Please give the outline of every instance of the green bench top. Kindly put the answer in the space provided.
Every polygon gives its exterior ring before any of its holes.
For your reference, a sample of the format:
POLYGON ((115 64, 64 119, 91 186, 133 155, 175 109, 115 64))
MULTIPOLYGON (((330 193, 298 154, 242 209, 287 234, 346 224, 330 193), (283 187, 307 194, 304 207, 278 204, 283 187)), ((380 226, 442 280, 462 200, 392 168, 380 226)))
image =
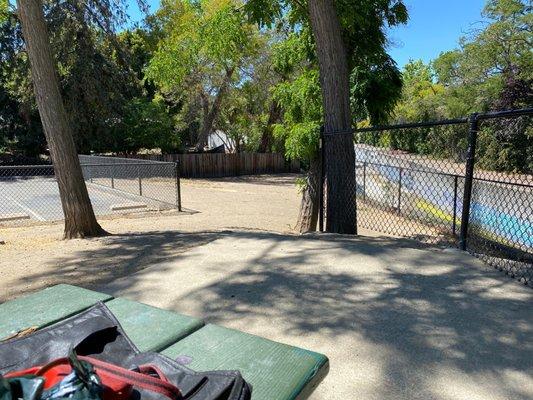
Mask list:
POLYGON ((182 358, 191 362, 187 366, 194 370, 223 369, 234 369, 239 370, 245 379, 253 385, 253 398, 274 400, 306 398, 325 376, 329 369, 328 359, 324 355, 273 341, 253 335, 219 326, 209 324, 166 349, 161 352, 173 359, 182 358))
POLYGON ((253 387, 252 400, 306 399, 326 375, 329 369, 328 359, 323 355, 242 332, 210 324, 205 326, 202 320, 121 298, 114 299, 109 295, 68 285, 57 285, 32 294, 0 305, 0 340, 22 330, 32 327, 42 328, 69 317, 92 306, 99 301, 103 301, 118 319, 124 330, 141 351, 159 351, 174 359, 186 360, 189 368, 199 371, 221 369, 239 370, 253 387))
POLYGON ((117 298, 107 302, 107 306, 119 321, 123 329, 137 347, 142 351, 159 351, 182 339, 204 326, 204 322, 201 320, 166 310, 160 309, 140 303, 121 298, 117 298))
POLYGON ((100 301, 106 301, 112 299, 112 296, 105 294, 69 285, 60 284, 20 298, 4 303, 0 305, 0 340, 10 336, 20 331, 33 327, 42 328, 78 313, 90 307, 100 301))

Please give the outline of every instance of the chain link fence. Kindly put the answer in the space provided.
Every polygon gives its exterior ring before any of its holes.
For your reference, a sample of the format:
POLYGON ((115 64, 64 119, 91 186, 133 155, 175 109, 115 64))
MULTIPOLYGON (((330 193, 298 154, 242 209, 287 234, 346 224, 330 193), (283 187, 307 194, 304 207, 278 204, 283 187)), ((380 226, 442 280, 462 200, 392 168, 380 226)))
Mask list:
POLYGON ((466 248, 491 265, 533 286, 533 112, 525 115, 485 119, 481 118, 477 127, 477 143, 474 160, 473 179, 468 235, 466 241, 466 248), (521 172, 497 172, 488 168, 494 167, 501 169, 513 164, 521 172))
POLYGON ((112 157, 79 155, 80 161, 86 181, 93 185, 97 185, 140 197, 156 208, 160 209, 177 207, 181 212, 181 200, 179 168, 178 164, 174 162, 164 162, 112 157))
POLYGON ((427 123, 365 128, 343 134, 353 138, 356 161, 354 166, 347 164, 339 165, 335 150, 330 144, 337 133, 324 132, 322 144, 324 195, 323 217, 326 221, 326 228, 337 215, 331 215, 331 203, 339 204, 338 190, 327 189, 331 174, 349 171, 355 178, 355 183, 343 190, 341 197, 345 200, 347 192, 351 193, 349 200, 343 202, 343 208, 356 207, 357 214, 350 212, 350 218, 358 227, 393 235, 412 238, 425 242, 453 245, 469 251, 491 265, 528 284, 533 284, 533 130, 531 122, 533 110, 518 110, 513 112, 476 114, 468 118, 427 123), (330 165, 337 162, 335 171, 330 165))
MULTIPOLYGON (((163 210, 176 208, 181 211, 181 202, 179 172, 177 164, 170 162, 155 162, 107 157, 80 156, 80 162, 93 208, 97 215, 105 215, 128 212, 154 210, 163 210)), ((26 165, 22 166, 0 166, 0 224, 5 225, 21 224, 38 221, 54 221, 63 219, 63 215, 57 183, 52 165, 26 165)))

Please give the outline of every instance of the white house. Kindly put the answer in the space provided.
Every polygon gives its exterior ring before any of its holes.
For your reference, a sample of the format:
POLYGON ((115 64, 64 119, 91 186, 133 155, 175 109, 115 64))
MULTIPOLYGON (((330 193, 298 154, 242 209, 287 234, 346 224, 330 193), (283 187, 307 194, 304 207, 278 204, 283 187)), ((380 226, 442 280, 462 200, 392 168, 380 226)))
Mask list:
POLYGON ((209 149, 213 149, 220 146, 224 145, 225 153, 234 153, 236 148, 234 140, 228 137, 224 131, 220 130, 216 130, 210 134, 209 134, 207 143, 209 149))

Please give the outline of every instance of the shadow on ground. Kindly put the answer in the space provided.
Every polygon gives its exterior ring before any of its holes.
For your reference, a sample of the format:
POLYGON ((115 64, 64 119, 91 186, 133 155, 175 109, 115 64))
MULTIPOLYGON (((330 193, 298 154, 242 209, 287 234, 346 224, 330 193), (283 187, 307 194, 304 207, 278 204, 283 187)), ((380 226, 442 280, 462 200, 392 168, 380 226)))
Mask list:
MULTIPOLYGON (((121 277, 128 276, 156 264, 169 259, 177 259, 185 252, 196 246, 204 245, 214 240, 219 236, 218 232, 183 233, 178 231, 155 231, 149 232, 114 235, 100 238, 84 239, 83 242, 89 244, 97 244, 97 249, 92 246, 86 250, 78 251, 53 260, 48 267, 41 273, 21 276, 15 286, 22 288, 29 287, 31 283, 42 283, 42 285, 31 285, 32 290, 38 289, 61 283, 73 284, 92 289, 121 277)), ((58 242, 58 246, 68 246, 69 242, 58 242)), ((0 302, 7 300, 0 294, 0 302)), ((25 291, 20 291, 17 296, 23 295, 25 291)))
POLYGON ((332 374, 346 374, 343 381, 337 381, 331 387, 350 386, 359 372, 365 380, 366 368, 379 366, 379 381, 371 391, 361 397, 388 399, 457 399, 462 398, 527 399, 533 394, 532 378, 533 366, 531 291, 499 273, 481 265, 479 261, 463 253, 425 246, 406 240, 384 238, 302 237, 278 235, 261 232, 229 232, 221 235, 218 240, 184 255, 186 259, 174 264, 170 262, 107 286, 109 292, 203 317, 210 322, 227 325, 279 340, 310 347, 317 343, 317 349, 332 357, 332 374), (170 293, 157 300, 149 299, 155 293, 170 293), (198 273, 191 283, 186 276, 198 273), (354 367, 352 379, 348 370, 354 367))
MULTIPOLYGON (((331 373, 317 393, 318 398, 440 399, 528 399, 533 393, 532 290, 482 265, 472 257, 459 252, 424 246, 407 240, 384 238, 350 238, 332 235, 302 237, 254 231, 235 232, 206 232, 195 234, 152 232, 146 234, 112 237, 104 248, 85 254, 78 254, 76 260, 59 259, 58 279, 72 284, 77 274, 89 275, 112 259, 123 278, 100 287, 108 292, 202 317, 211 322, 227 325, 323 352, 331 358, 331 373), (191 242, 200 246, 179 255, 170 250, 191 242)), ((107 282, 115 274, 110 273, 90 283, 90 287, 107 282)), ((39 279, 38 275, 25 279, 39 279)))

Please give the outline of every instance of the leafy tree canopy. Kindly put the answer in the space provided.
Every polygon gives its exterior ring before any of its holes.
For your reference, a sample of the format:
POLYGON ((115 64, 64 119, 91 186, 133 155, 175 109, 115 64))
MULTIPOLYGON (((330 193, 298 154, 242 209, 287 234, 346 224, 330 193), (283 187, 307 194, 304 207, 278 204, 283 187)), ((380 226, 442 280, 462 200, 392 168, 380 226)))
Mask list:
POLYGON ((257 28, 243 20, 242 14, 237 11, 239 4, 233 0, 212 0, 192 1, 164 1, 156 16, 157 21, 162 31, 162 37, 146 71, 147 77, 157 83, 166 94, 187 104, 189 116, 185 118, 192 127, 196 121, 202 132, 203 140, 214 128, 214 124, 219 117, 223 102, 227 100, 227 93, 241 84, 245 78, 246 71, 260 44, 257 28))
MULTIPOLYGON (((80 151, 136 151, 141 148, 155 147, 167 151, 177 151, 196 144, 204 133, 222 130, 230 137, 234 151, 284 151, 288 157, 309 161, 314 159, 323 116, 316 50, 308 19, 307 2, 298 0, 164 0, 156 14, 148 17, 141 26, 125 29, 125 0, 44 0, 45 15, 58 68, 64 102, 73 123, 75 137, 80 151)), ((533 103, 532 15, 530 2, 523 0, 488 0, 483 11, 484 21, 461 39, 459 48, 444 52, 429 64, 413 60, 400 72, 388 53, 387 28, 407 21, 407 13, 402 0, 335 0, 348 57, 353 124, 358 126, 460 117, 476 111, 530 107, 533 103)), ((29 155, 44 153, 46 146, 32 91, 28 63, 14 6, 0 0, 0 147, 5 151, 19 151, 29 155)), ((527 170, 530 137, 525 131, 513 138, 503 137, 495 132, 483 133, 480 138, 480 154, 488 154, 482 161, 487 168, 527 170)), ((385 145, 447 157, 446 148, 462 145, 462 133, 450 131, 428 136, 428 132, 388 138, 385 145)))
POLYGON ((531 33, 533 26, 533 21, 530 2, 523 0, 489 0, 482 14, 489 21, 480 27, 461 39, 459 49, 443 53, 432 63, 438 81, 446 87, 446 101, 451 115, 464 115, 470 112, 499 108, 517 108, 531 102, 531 97, 523 96, 505 104, 497 104, 504 92, 513 87, 523 87, 533 82, 533 55, 531 51, 533 40, 531 33))
MULTIPOLYGON (((106 148, 107 130, 121 114, 129 98, 141 95, 141 89, 129 65, 127 51, 119 45, 115 32, 125 21, 125 1, 80 1, 76 0, 62 1, 49 0, 44 2, 44 10, 52 47, 57 64, 64 104, 71 118, 74 134, 79 150, 84 152, 97 148, 106 148)), ((11 100, 16 102, 19 118, 18 129, 6 128, 5 136, 12 138, 12 147, 20 149, 27 153, 42 153, 44 149, 44 140, 31 85, 28 60, 23 48, 23 43, 18 19, 14 10, 8 10, 7 17, 0 25, 0 43, 3 55, 0 59, 1 82, 4 92, 11 100)))
MULTIPOLYGON (((420 61, 412 61, 405 66, 402 75, 404 85, 401 100, 395 108, 393 122, 412 122, 462 117, 474 112, 532 107, 533 103, 533 68, 532 37, 533 21, 530 2, 522 0, 488 0, 483 12, 485 19, 481 26, 462 38, 458 49, 445 52, 427 65, 420 61)), ((488 169, 526 172, 533 170, 533 163, 529 154, 533 153, 533 135, 525 124, 517 122, 512 131, 504 126, 488 129, 488 124, 479 132, 478 164, 488 169)), ((389 145, 407 150, 457 158, 463 157, 466 144, 466 131, 448 128, 432 132, 420 130, 403 133, 404 141, 390 141, 389 145)))
MULTIPOLYGON (((287 155, 313 159, 316 155, 319 129, 323 119, 323 112, 320 103, 320 91, 317 60, 305 5, 298 1, 249 0, 245 5, 245 9, 252 20, 264 25, 271 25, 284 18, 293 26, 293 32, 284 43, 278 45, 274 64, 279 71, 292 75, 272 91, 284 110, 284 121, 275 130, 277 137, 285 135, 287 155)), ((402 82, 400 72, 395 63, 386 52, 387 40, 385 32, 387 28, 407 21, 407 11, 402 1, 372 1, 350 0, 335 2, 342 27, 342 31, 350 68, 351 102, 354 122, 369 120, 373 123, 381 123, 387 120, 400 96, 402 82)))

